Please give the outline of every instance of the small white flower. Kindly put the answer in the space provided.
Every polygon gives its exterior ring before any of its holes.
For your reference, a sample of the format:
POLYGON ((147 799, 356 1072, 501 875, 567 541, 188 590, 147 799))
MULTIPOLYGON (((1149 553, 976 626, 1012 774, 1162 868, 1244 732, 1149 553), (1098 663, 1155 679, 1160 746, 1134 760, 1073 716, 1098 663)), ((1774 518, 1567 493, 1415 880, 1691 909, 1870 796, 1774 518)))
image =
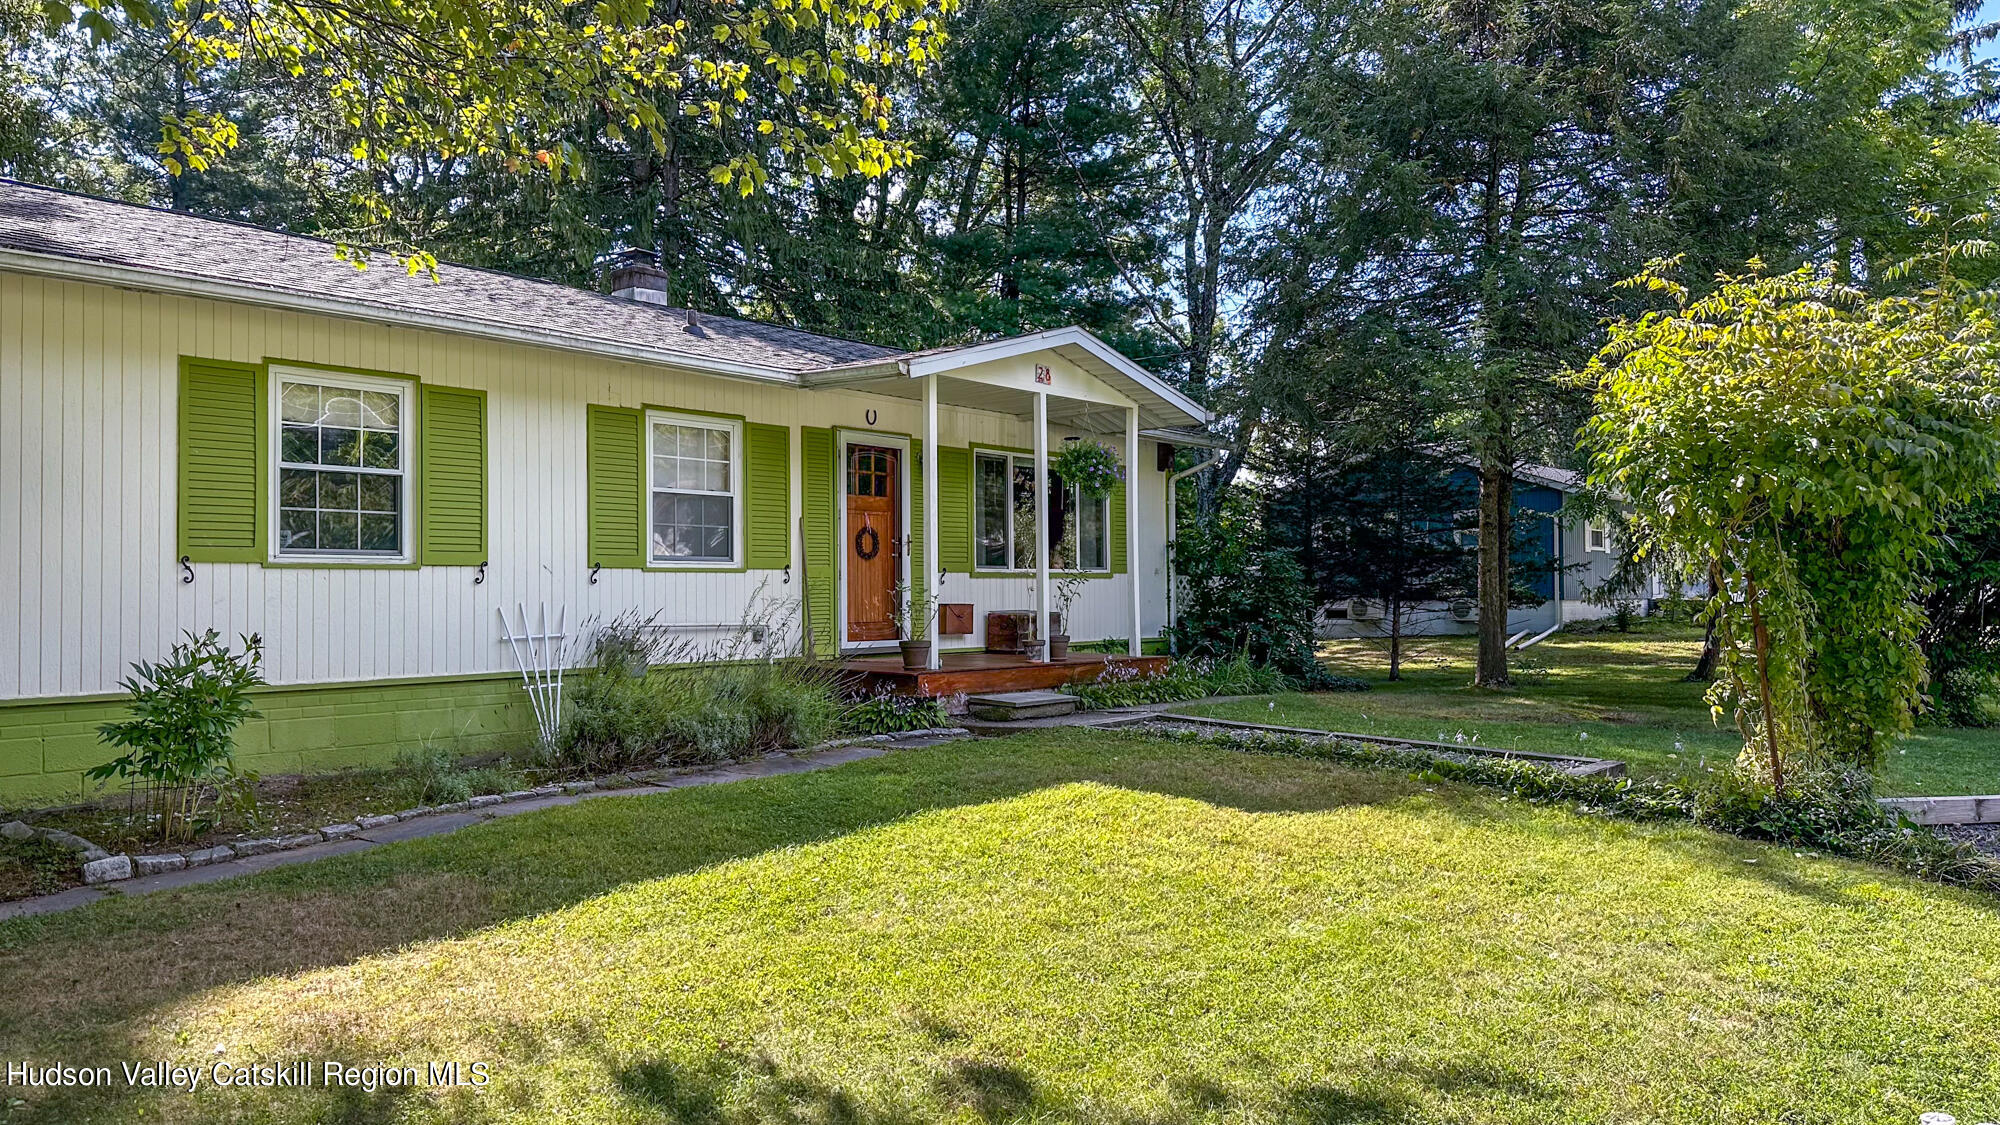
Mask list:
POLYGON ((225 1053, 225 1044, 221 1043, 217 1043, 213 1049, 213 1054, 217 1055, 221 1055, 225 1053))
POLYGON ((1957 1120, 1954 1115, 1939 1111, 1932 1111, 1921 1114, 1918 1120, 1919 1125, 1957 1125, 1957 1120))

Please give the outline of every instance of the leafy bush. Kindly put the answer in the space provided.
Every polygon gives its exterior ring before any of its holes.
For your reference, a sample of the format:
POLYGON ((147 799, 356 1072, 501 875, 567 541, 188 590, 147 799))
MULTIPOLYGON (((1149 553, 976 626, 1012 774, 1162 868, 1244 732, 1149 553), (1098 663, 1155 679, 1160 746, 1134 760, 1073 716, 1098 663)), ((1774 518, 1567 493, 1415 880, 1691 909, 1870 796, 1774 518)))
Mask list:
POLYGON ((850 703, 842 714, 841 727, 845 732, 856 735, 875 735, 951 726, 952 721, 942 701, 936 698, 893 695, 884 693, 850 703))
POLYGON ((1153 732, 1169 738, 1230 745, 1253 752, 1296 755, 1358 766, 1409 770, 1422 780, 1459 782, 1497 788, 1536 803, 1576 802, 1580 809, 1646 820, 1686 819, 1725 833, 1872 861, 1928 880, 2000 893, 2000 863, 1882 809, 1873 799, 1868 775, 1854 768, 1797 774, 1782 792, 1741 770, 1668 779, 1580 777, 1534 762, 1330 738, 1274 733, 1220 733, 1172 727, 1153 732))
POLYGON ((2000 492, 1991 492, 1947 516, 1946 532, 1926 560, 1923 605, 1926 620, 1919 639, 1928 667, 1926 721, 1955 726, 1989 726, 1994 720, 1987 703, 2000 683, 2000 492))
POLYGON ((567 720, 546 764, 562 770, 600 774, 644 764, 697 764, 776 748, 811 745, 829 738, 841 723, 842 709, 831 667, 781 655, 786 646, 786 635, 774 622, 780 610, 760 600, 729 641, 706 648, 664 640, 653 618, 628 613, 596 630, 591 667, 574 681, 567 720))
POLYGON ((102 725, 98 730, 104 742, 130 748, 130 753, 85 772, 89 779, 135 778, 143 784, 163 843, 192 839, 202 828, 217 793, 228 794, 239 803, 253 789, 242 783, 233 763, 234 732, 244 721, 258 714, 251 705, 249 690, 261 684, 261 637, 241 637, 245 649, 239 657, 212 628, 198 637, 189 631, 161 663, 138 662, 122 684, 130 696, 130 718, 102 725))
POLYGON ((1128 665, 1111 665, 1095 680, 1067 685, 1059 690, 1076 696, 1087 711, 1191 700, 1215 696, 1268 694, 1308 688, 1314 690, 1347 691, 1368 690, 1365 682, 1320 671, 1310 682, 1288 676, 1271 666, 1254 664, 1246 654, 1240 653, 1222 660, 1187 659, 1174 662, 1166 672, 1145 676, 1128 665))
POLYGON ((1182 581, 1184 596, 1179 600, 1177 619, 1169 628, 1178 655, 1216 660, 1246 654, 1254 661, 1311 684, 1323 673, 1317 660, 1309 587, 1295 558, 1287 551, 1265 546, 1252 518, 1230 508, 1218 516, 1183 525, 1173 546, 1175 573, 1182 581))

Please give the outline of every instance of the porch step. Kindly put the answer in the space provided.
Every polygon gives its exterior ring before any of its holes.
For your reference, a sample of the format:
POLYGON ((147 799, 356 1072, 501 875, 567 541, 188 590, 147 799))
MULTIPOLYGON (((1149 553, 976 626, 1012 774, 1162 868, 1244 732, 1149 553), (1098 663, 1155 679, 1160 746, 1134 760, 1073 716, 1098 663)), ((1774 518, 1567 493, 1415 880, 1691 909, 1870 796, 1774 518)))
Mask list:
POLYGON ((1054 691, 1021 691, 969 695, 966 701, 968 711, 977 718, 992 721, 1012 721, 1055 717, 1071 714, 1077 710, 1078 701, 1074 696, 1054 691))

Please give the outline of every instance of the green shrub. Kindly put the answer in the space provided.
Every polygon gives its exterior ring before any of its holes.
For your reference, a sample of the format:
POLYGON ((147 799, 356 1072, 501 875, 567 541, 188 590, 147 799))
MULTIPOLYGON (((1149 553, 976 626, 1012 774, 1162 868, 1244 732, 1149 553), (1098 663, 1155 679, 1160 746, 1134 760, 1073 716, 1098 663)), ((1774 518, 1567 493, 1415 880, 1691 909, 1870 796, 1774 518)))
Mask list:
POLYGON ((1310 586, 1292 553, 1267 544, 1252 515, 1232 506, 1219 515, 1194 521, 1182 527, 1173 546, 1174 568, 1183 588, 1175 622, 1167 629, 1178 655, 1222 660, 1243 652, 1258 664, 1272 666, 1308 685, 1325 673, 1317 661, 1310 586))
POLYGON ((162 842, 171 843, 190 839, 205 827, 212 814, 215 794, 229 794, 233 803, 254 802, 254 788, 240 783, 232 758, 234 733, 243 721, 258 714, 251 705, 249 690, 261 684, 261 637, 241 637, 245 649, 239 657, 212 628, 198 637, 189 631, 162 663, 137 662, 123 684, 129 695, 131 718, 102 725, 98 730, 104 742, 129 748, 129 753, 85 772, 88 779, 134 778, 143 784, 162 842))
POLYGON ((840 726, 845 732, 855 735, 875 735, 951 726, 952 721, 942 701, 935 698, 880 694, 850 703, 843 713, 840 726))

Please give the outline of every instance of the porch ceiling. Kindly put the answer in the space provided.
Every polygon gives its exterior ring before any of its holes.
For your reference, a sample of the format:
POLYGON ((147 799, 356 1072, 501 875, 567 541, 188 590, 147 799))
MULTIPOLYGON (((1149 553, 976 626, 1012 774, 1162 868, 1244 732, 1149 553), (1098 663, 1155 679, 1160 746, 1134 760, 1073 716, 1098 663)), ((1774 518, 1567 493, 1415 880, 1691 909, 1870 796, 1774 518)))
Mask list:
MULTIPOLYGON (((939 401, 944 405, 1031 418, 1035 395, 1030 392, 993 384, 940 376, 939 401)), ((1116 406, 1077 400, 1050 393, 1048 397, 1048 415, 1051 425, 1096 434, 1123 434, 1124 409, 1116 406)), ((899 374, 876 378, 841 382, 841 387, 918 401, 923 399, 924 379, 899 374)), ((1142 407, 1142 425, 1146 416, 1142 407)))

